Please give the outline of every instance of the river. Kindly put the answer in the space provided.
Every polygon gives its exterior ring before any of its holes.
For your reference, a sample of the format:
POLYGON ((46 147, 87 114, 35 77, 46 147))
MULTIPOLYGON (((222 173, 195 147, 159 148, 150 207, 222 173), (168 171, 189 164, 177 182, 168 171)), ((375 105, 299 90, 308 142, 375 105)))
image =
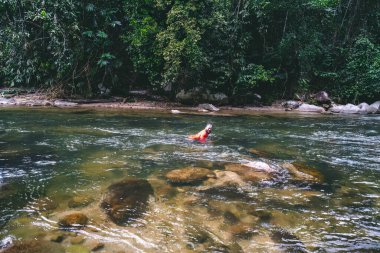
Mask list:
POLYGON ((296 114, 229 115, 222 116, 181 114, 175 115, 158 111, 149 112, 139 111, 0 108, 0 247, 6 248, 12 243, 30 245, 30 253, 36 247, 44 252, 119 252, 368 252, 380 250, 380 115, 356 115, 352 116, 296 114), (258 161, 270 165, 276 172, 276 177, 247 182, 239 178, 241 184, 226 184, 216 188, 215 177, 192 184, 173 184, 164 176, 172 170, 189 167, 201 167, 220 173, 225 172, 228 164, 240 165, 258 161), (118 224, 111 219, 101 204, 113 184, 132 178, 147 181, 152 189, 143 209, 136 219, 126 224, 118 224), (311 181, 296 179, 283 167, 291 163, 298 163, 314 170, 320 180, 311 181), (61 218, 74 212, 83 214, 89 219, 85 227, 63 228, 58 224, 61 218), (206 143, 190 142, 186 137, 201 130, 210 121, 215 127, 206 143))

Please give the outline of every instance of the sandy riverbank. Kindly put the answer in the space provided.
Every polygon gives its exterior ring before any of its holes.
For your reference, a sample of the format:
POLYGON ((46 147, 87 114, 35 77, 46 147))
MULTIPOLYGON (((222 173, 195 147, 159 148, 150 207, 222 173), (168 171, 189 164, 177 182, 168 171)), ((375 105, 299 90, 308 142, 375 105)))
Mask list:
POLYGON ((51 99, 43 94, 27 94, 25 95, 20 95, 9 98, 0 98, 0 106, 3 107, 51 107, 72 109, 79 108, 108 110, 134 110, 157 111, 178 114, 185 113, 183 114, 217 115, 228 116, 239 115, 262 114, 311 114, 315 115, 320 113, 293 111, 287 111, 279 104, 268 106, 260 106, 262 107, 246 105, 248 106, 220 106, 218 111, 208 111, 203 109, 196 105, 194 106, 189 106, 174 102, 162 101, 153 101, 137 98, 127 100, 121 97, 114 97, 106 99, 51 99))
POLYGON ((258 112, 265 113, 281 113, 285 112, 285 109, 279 105, 275 106, 264 106, 260 107, 250 106, 242 106, 238 107, 234 106, 222 106, 218 107, 219 111, 210 111, 208 112, 198 106, 189 106, 174 102, 160 101, 152 101, 144 99, 140 99, 136 98, 132 99, 127 99, 119 97, 114 97, 106 99, 51 99, 43 94, 29 94, 25 95, 14 96, 10 98, 0 98, 0 106, 5 107, 47 107, 70 108, 89 108, 131 110, 150 110, 169 111, 173 113, 189 112, 198 113, 202 113, 223 114, 228 112, 237 114, 258 112))

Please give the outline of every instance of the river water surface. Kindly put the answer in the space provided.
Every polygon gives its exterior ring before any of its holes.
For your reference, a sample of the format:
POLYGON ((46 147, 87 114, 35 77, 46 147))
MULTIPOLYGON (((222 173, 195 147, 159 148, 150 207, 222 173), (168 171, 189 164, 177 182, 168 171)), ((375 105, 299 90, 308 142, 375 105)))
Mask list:
POLYGON ((0 108, 0 248, 7 248, 12 244, 33 243, 30 252, 36 247, 51 252, 175 252, 380 252, 380 116, 262 115, 209 116, 151 112, 37 109, 10 109, 0 108), (276 177, 240 185, 228 184, 206 190, 204 183, 178 185, 169 183, 164 176, 169 171, 186 167, 200 167, 223 172, 228 164, 245 164, 253 161, 265 162, 277 171, 276 177), (101 204, 109 186, 126 179, 147 179, 153 190, 143 211, 136 220, 127 224, 117 224, 108 217, 101 204), (316 170, 322 179, 316 182, 295 180, 282 165, 297 162, 316 170), (56 223, 63 217, 73 212, 79 212, 89 217, 86 227, 64 229, 56 223), (188 141, 186 136, 202 129, 208 121, 214 124, 214 129, 208 141, 202 144, 188 141))

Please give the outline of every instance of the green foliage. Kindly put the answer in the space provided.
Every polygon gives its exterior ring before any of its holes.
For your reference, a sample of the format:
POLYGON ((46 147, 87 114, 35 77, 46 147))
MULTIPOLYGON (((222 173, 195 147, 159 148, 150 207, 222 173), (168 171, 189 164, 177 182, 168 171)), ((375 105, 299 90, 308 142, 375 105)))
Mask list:
POLYGON ((240 93, 247 92, 254 90, 257 90, 260 83, 264 83, 268 84, 273 83, 275 79, 273 75, 275 71, 271 70, 267 70, 261 65, 250 64, 246 67, 242 68, 241 74, 239 76, 238 81, 237 79, 236 91, 240 93))
POLYGON ((342 85, 340 89, 339 95, 342 99, 353 102, 359 102, 367 99, 374 100, 380 98, 380 46, 372 43, 371 40, 364 36, 357 38, 353 47, 349 51, 349 56, 345 65, 340 74, 342 81, 342 85))
POLYGON ((223 92, 237 99, 248 94, 259 93, 266 101, 279 98, 292 98, 296 92, 311 93, 324 90, 342 102, 370 101, 379 99, 380 1, 342 0, 157 0, 116 0, 106 1, 86 0, 81 2, 65 0, 60 1, 0 0, 0 84, 8 86, 59 87, 70 93, 90 96, 100 94, 102 90, 111 90, 115 93, 127 91, 132 88, 146 88, 160 92, 164 90, 173 96, 181 89, 198 88, 215 92, 223 92))

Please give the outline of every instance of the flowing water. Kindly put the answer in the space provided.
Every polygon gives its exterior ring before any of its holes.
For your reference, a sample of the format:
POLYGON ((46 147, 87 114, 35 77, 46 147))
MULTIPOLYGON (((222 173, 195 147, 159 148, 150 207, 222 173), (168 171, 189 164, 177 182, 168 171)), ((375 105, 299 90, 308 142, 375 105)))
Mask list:
POLYGON ((183 114, 175 115, 159 112, 34 109, 0 109, 0 249, 16 243, 33 241, 50 248, 46 252, 145 252, 380 252, 380 116, 257 115, 213 116, 183 114), (227 164, 244 164, 253 161, 263 161, 277 171, 276 177, 241 185, 227 184, 205 190, 206 181, 195 184, 172 184, 166 180, 165 174, 172 170, 192 166, 207 168, 216 172, 225 170, 227 164), (141 214, 132 222, 117 225, 106 213, 101 204, 110 186, 127 178, 147 179, 153 190, 141 214), (315 169, 324 178, 319 181, 295 180, 282 165, 296 162, 315 169), (60 219, 73 212, 86 214, 89 223, 84 227, 64 229, 57 224, 60 219), (202 144, 188 141, 186 136, 202 129, 208 122, 213 122, 214 130, 207 142, 202 144))

